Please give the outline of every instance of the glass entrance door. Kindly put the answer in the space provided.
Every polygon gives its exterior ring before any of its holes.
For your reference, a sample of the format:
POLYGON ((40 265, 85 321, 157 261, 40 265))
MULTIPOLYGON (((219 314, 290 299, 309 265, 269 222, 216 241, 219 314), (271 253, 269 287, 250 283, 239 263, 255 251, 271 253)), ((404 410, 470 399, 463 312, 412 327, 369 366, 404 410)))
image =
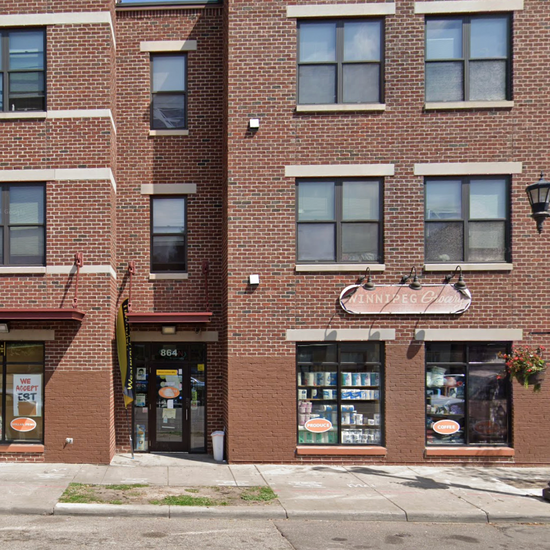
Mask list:
POLYGON ((134 434, 134 450, 139 451, 190 452, 206 452, 206 348, 205 344, 191 343, 162 344, 147 343, 134 345, 135 369, 134 434))
POLYGON ((154 394, 150 396, 151 410, 150 422, 151 450, 162 451, 188 451, 189 429, 189 378, 186 372, 189 368, 183 367, 174 368, 170 364, 168 368, 161 366, 151 366, 151 378, 148 390, 154 394))

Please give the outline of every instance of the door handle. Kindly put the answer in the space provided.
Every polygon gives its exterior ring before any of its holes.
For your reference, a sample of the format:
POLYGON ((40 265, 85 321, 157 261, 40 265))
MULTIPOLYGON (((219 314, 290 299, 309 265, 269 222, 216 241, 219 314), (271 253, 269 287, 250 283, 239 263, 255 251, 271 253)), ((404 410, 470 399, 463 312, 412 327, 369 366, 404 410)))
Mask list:
POLYGON ((190 397, 186 398, 186 420, 188 420, 190 404, 190 397))

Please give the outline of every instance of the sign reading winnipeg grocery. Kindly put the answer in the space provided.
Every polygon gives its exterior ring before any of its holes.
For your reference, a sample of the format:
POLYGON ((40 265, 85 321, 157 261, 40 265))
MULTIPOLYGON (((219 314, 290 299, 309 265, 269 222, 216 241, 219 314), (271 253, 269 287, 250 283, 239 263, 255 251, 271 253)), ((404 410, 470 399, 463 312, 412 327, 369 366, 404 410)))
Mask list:
POLYGON ((339 301, 341 306, 347 313, 360 315, 365 314, 460 314, 467 310, 471 303, 471 295, 468 289, 456 289, 453 285, 445 284, 427 284, 418 289, 413 289, 406 285, 378 285, 371 289, 367 289, 360 285, 350 285, 341 292, 339 301))

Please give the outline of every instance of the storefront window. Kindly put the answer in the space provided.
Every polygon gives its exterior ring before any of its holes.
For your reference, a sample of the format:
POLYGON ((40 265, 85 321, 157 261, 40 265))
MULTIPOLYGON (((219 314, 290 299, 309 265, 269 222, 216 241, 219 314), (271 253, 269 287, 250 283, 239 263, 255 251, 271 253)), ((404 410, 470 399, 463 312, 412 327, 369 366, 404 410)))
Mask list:
POLYGON ((509 445, 510 407, 510 384, 505 372, 505 363, 498 357, 499 352, 505 352, 507 348, 505 344, 494 344, 478 345, 433 343, 426 346, 426 439, 427 445, 509 445))
POLYGON ((298 444, 310 444, 381 445, 383 424, 382 411, 382 395, 381 346, 377 343, 348 344, 306 344, 297 346, 297 362, 298 444))
POLYGON ((4 443, 13 442, 43 442, 44 394, 43 378, 44 370, 44 346, 40 343, 30 343, 14 342, 12 343, 0 343, 0 393, 1 397, 0 418, 0 442, 4 443))

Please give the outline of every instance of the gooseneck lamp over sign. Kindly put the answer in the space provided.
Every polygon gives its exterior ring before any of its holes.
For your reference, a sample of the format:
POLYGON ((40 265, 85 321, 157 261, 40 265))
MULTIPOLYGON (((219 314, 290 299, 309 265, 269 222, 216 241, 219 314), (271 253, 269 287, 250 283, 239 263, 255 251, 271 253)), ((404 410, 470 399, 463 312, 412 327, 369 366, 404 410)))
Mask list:
POLYGON ((543 173, 541 171, 541 176, 538 182, 532 184, 527 186, 526 190, 529 200, 532 212, 532 217, 536 220, 537 228, 539 235, 542 231, 543 224, 546 218, 550 216, 549 208, 550 204, 550 182, 544 179, 543 173))

